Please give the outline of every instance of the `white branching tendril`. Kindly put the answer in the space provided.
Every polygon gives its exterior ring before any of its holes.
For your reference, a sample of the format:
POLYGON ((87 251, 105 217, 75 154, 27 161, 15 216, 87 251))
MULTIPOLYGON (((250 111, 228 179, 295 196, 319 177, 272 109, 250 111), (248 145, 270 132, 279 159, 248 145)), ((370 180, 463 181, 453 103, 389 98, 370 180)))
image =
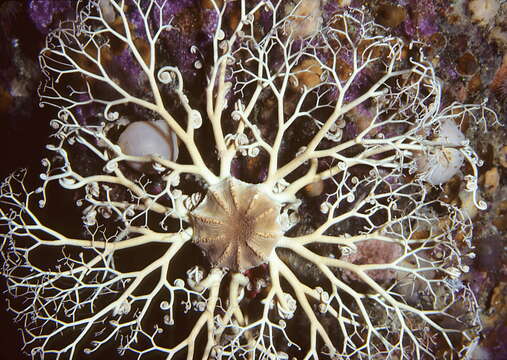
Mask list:
POLYGON ((180 91, 184 90, 183 89, 183 80, 180 72, 178 68, 171 66, 166 66, 159 69, 157 76, 158 80, 164 84, 171 84, 180 91))
POLYGON ((419 42, 410 43, 412 58, 405 59, 406 44, 371 21, 365 9, 352 9, 328 15, 318 1, 300 0, 287 7, 284 1, 214 1, 205 10, 213 29, 207 45, 185 46, 193 64, 187 68, 167 65, 164 47, 177 46, 167 34, 180 30, 171 25, 174 2, 159 0, 93 0, 77 3, 77 20, 64 22, 49 36, 39 59, 45 79, 39 90, 42 105, 57 108, 57 115, 50 123, 53 130, 38 188, 27 189, 26 171, 18 171, 7 178, 0 187, 0 214, 2 273, 8 280, 9 307, 23 327, 24 341, 33 358, 78 359, 115 343, 119 354, 133 353, 140 359, 155 353, 166 359, 289 359, 437 359, 442 350, 452 358, 467 354, 476 341, 480 325, 475 297, 462 277, 472 258, 472 223, 465 211, 436 199, 421 165, 428 156, 449 148, 462 155, 467 165, 455 170, 476 207, 486 208, 479 195, 478 168, 483 164, 468 141, 456 143, 436 139, 442 123, 468 121, 485 131, 487 122, 497 123, 496 114, 483 105, 441 104, 442 87, 419 42), (118 144, 119 133, 132 122, 161 120, 175 134, 174 145, 185 149, 179 159, 167 159, 159 154, 133 155, 118 144), (116 79, 114 48, 122 48, 136 73, 116 79), (56 224, 50 203, 71 203, 64 219, 75 215, 78 225, 56 224), (200 215, 197 209, 211 203, 211 216, 200 215), (262 259, 253 267, 240 267, 252 258, 262 259), (242 235, 219 248, 235 231, 242 235), (223 218, 240 212, 234 223, 223 218), (271 239, 274 243, 266 254, 263 246, 271 239), (271 215, 269 226, 256 226, 271 215), (259 203, 269 208, 254 212, 259 203))

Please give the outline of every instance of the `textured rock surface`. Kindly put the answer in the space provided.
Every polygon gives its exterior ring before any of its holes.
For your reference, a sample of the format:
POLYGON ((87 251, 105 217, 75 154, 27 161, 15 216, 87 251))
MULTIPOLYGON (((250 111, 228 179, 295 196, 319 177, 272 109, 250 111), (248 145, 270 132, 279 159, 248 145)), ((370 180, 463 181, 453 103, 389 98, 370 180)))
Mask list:
MULTIPOLYGON (((406 9, 406 13, 385 6, 385 1, 368 1, 368 9, 395 34, 410 40, 421 38, 429 45, 427 51, 448 91, 444 100, 448 104, 456 100, 468 102, 480 102, 484 97, 488 97, 488 105, 495 109, 499 115, 500 123, 506 124, 507 108, 503 93, 489 89, 494 75, 500 66, 507 45, 503 31, 507 17, 507 3, 503 4, 495 16, 487 19, 487 24, 473 22, 465 1, 450 2, 446 0, 398 0, 391 3, 406 9)), ((30 140, 40 131, 48 131, 43 127, 50 122, 47 113, 37 107, 36 87, 39 81, 36 55, 42 46, 42 35, 67 15, 68 2, 61 0, 41 0, 29 2, 20 6, 11 1, 1 5, 0 14, 2 61, 0 71, 0 133, 2 137, 2 154, 7 154, 8 158, 2 169, 2 176, 18 167, 31 166, 38 170, 34 160, 43 149, 43 145, 30 140), (22 143, 28 143, 32 146, 28 150, 13 151, 22 143), (48 9, 56 9, 50 18, 46 17, 48 9)), ((472 139, 485 162, 481 170, 482 176, 492 169, 497 169, 500 178, 498 186, 483 195, 488 204, 488 210, 478 213, 474 220, 476 236, 473 243, 478 249, 476 258, 471 265, 470 281, 475 284, 474 290, 484 313, 484 335, 481 344, 482 351, 493 359, 505 359, 507 350, 505 316, 505 285, 507 281, 507 259, 503 250, 507 245, 507 168, 505 164, 505 141, 507 134, 505 128, 495 126, 487 132, 470 124, 463 124, 468 139, 472 139)), ((212 28, 213 24, 200 24, 202 14, 193 8, 194 16, 176 17, 189 33, 182 33, 177 40, 184 44, 195 42, 195 27, 200 25, 212 28)), ((448 202, 461 202, 458 196, 464 185, 451 181, 438 196, 448 202)), ((197 57, 187 48, 173 54, 187 70, 185 74, 193 75, 192 65, 197 57)), ((2 349, 12 349, 14 355, 20 347, 18 333, 11 329, 6 329, 10 335, 2 337, 2 349)), ((172 10, 176 14, 199 2, 186 1, 172 10)), ((328 8, 339 7, 338 3, 330 0, 324 5, 328 8)), ((3 325, 11 322, 2 318, 3 325)), ((352 5, 358 5, 359 1, 353 1, 352 5)))

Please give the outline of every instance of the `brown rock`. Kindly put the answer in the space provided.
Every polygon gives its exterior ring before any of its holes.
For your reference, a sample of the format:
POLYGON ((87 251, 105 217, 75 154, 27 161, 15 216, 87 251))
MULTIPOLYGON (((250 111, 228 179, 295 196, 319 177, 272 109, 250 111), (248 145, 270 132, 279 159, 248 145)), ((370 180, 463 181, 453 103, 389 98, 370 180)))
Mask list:
POLYGON ((400 25, 405 19, 407 15, 407 10, 403 7, 392 4, 387 3, 382 5, 381 5, 377 11, 376 21, 382 25, 388 27, 396 27, 400 25))
POLYGON ((507 146, 504 146, 500 151, 499 158, 499 162, 502 167, 507 168, 507 146))
POLYGON ((475 74, 478 70, 479 66, 477 61, 474 55, 471 53, 467 51, 457 60, 457 65, 456 69, 460 75, 465 76, 471 76, 475 74))
POLYGON ((488 194, 493 194, 498 188, 500 180, 500 176, 497 168, 496 167, 489 170, 485 173, 484 181, 484 185, 485 189, 488 194))

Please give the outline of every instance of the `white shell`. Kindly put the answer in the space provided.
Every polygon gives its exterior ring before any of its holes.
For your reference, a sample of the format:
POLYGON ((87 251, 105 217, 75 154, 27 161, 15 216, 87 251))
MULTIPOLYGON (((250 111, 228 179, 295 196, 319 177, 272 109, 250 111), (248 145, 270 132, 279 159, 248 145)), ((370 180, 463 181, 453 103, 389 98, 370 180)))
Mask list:
MULTIPOLYGON (((134 122, 127 126, 127 127, 120 136, 118 140, 118 144, 124 154, 132 156, 139 156, 158 155, 166 160, 176 161, 178 154, 177 138, 174 132, 170 130, 169 126, 165 120, 159 120, 155 121, 144 121, 134 122)), ((145 163, 129 161, 129 166, 135 170, 140 171, 147 169, 149 165, 145 163)))
MULTIPOLYGON (((460 169, 464 161, 464 156, 460 151, 454 148, 443 147, 435 149, 425 160, 420 162, 419 165, 421 171, 426 172, 423 177, 425 180, 434 185, 440 185, 450 180, 460 169)), ((448 143, 451 145, 460 145, 465 139, 465 137, 453 120, 447 120, 441 123, 439 136, 435 141, 442 143, 448 143)))
POLYGON ((442 142, 446 142, 450 143, 454 145, 460 145, 464 140, 465 142, 465 137, 454 121, 450 120, 446 120, 440 124, 440 130, 439 134, 438 141, 442 142))

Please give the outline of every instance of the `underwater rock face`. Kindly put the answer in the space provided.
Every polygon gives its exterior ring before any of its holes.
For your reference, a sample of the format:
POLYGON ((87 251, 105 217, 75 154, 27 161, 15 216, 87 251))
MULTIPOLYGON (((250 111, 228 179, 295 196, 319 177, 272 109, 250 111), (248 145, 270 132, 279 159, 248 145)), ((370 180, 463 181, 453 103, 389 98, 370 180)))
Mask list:
MULTIPOLYGON (((167 2, 163 8, 162 21, 169 21, 170 17, 175 17, 172 23, 175 29, 162 31, 160 43, 164 43, 156 53, 158 59, 169 59, 170 63, 162 63, 155 70, 163 66, 177 66, 184 81, 183 88, 174 71, 171 83, 159 84, 162 93, 162 103, 170 113, 175 112, 176 124, 189 133, 195 130, 189 129, 185 109, 180 105, 186 102, 180 93, 188 96, 190 106, 203 114, 203 129, 195 129, 203 161, 199 162, 197 152, 188 151, 180 139, 180 156, 176 160, 175 169, 164 170, 160 163, 156 174, 145 168, 131 172, 128 166, 121 166, 112 173, 102 173, 103 157, 110 156, 114 160, 114 148, 106 148, 104 139, 118 139, 118 132, 126 125, 105 119, 100 103, 89 104, 90 96, 75 96, 78 103, 72 110, 81 127, 77 127, 77 144, 70 145, 76 138, 70 128, 76 125, 71 123, 70 115, 63 121, 54 113, 47 120, 56 119, 61 124, 66 124, 57 132, 60 138, 54 137, 50 141, 53 146, 56 139, 63 139, 69 156, 71 168, 76 173, 69 177, 63 176, 57 179, 63 186, 71 189, 83 184, 80 181, 89 175, 99 175, 100 179, 115 178, 115 183, 100 182, 86 184, 86 195, 72 189, 74 200, 78 200, 79 211, 83 212, 83 224, 99 224, 105 236, 112 236, 118 244, 110 247, 127 247, 130 244, 141 244, 143 238, 150 238, 151 244, 164 244, 172 248, 165 259, 169 267, 169 284, 163 285, 166 298, 175 302, 160 302, 160 309, 167 312, 161 315, 158 331, 164 332, 163 336, 151 333, 148 324, 138 337, 158 341, 163 337, 166 339, 176 336, 175 343, 158 343, 169 348, 181 340, 182 348, 194 345, 177 338, 174 327, 170 327, 179 320, 185 322, 189 317, 210 313, 207 304, 212 304, 216 298, 218 304, 214 315, 223 322, 232 319, 229 323, 239 335, 249 339, 247 326, 236 319, 241 318, 237 309, 247 314, 250 320, 259 314, 251 312, 261 306, 271 293, 282 289, 282 293, 277 293, 267 308, 267 320, 264 324, 275 335, 264 339, 274 339, 273 346, 280 351, 275 355, 282 357, 287 353, 301 358, 302 352, 311 347, 301 337, 311 339, 311 334, 293 324, 301 324, 301 315, 311 317, 311 313, 304 313, 302 299, 307 298, 317 317, 323 325, 324 331, 336 331, 333 327, 336 323, 332 316, 333 306, 339 299, 320 281, 333 274, 323 272, 329 266, 335 274, 345 274, 343 279, 352 284, 354 292, 369 286, 359 274, 365 274, 383 287, 382 282, 399 280, 393 274, 401 275, 392 269, 369 269, 366 265, 384 264, 400 259, 398 242, 386 242, 393 245, 392 257, 382 257, 374 251, 364 251, 364 244, 372 240, 344 240, 351 233, 353 238, 357 234, 349 229, 363 231, 361 220, 340 221, 321 236, 315 235, 322 244, 307 236, 325 221, 331 209, 330 219, 342 219, 343 214, 348 214, 351 209, 362 201, 361 196, 367 193, 363 183, 349 191, 354 176, 360 181, 371 165, 384 158, 373 156, 367 159, 373 162, 355 167, 346 161, 340 164, 345 170, 337 166, 333 170, 335 173, 325 180, 319 179, 301 188, 304 189, 315 183, 321 184, 321 189, 310 199, 301 190, 296 197, 304 203, 298 208, 287 209, 287 197, 280 196, 276 201, 282 204, 278 213, 283 235, 279 237, 269 256, 252 256, 242 261, 237 256, 227 256, 229 266, 211 260, 211 252, 198 245, 196 235, 186 239, 185 235, 169 236, 172 232, 182 231, 181 234, 190 234, 193 229, 190 227, 192 211, 204 205, 199 199, 227 176, 234 175, 233 181, 249 181, 253 183, 271 182, 274 173, 270 170, 270 157, 264 151, 275 143, 276 127, 271 124, 278 124, 277 98, 269 90, 279 90, 277 77, 272 85, 263 87, 263 91, 252 113, 245 117, 241 105, 235 102, 238 98, 249 99, 252 94, 249 87, 256 82, 237 84, 234 77, 241 73, 225 72, 225 83, 233 83, 232 90, 224 90, 225 97, 222 123, 225 125, 224 135, 236 135, 224 138, 224 146, 221 148, 212 144, 215 138, 211 132, 206 132, 212 126, 209 122, 217 108, 206 111, 204 103, 208 100, 204 94, 211 70, 214 67, 212 41, 217 40, 217 56, 228 53, 221 33, 216 33, 217 28, 224 30, 225 40, 241 19, 241 8, 234 6, 223 15, 215 11, 210 1, 167 2), (237 147, 238 155, 232 161, 230 174, 225 169, 222 176, 218 158, 227 159, 227 147, 237 147), (303 348, 300 352, 294 346, 279 345, 286 336, 295 336, 297 344, 303 348), (289 286, 298 282, 306 287, 302 298, 289 286), (361 261, 349 261, 352 266, 333 261, 333 266, 327 264, 329 260, 361 258, 361 261), (177 294, 191 294, 187 304, 178 308, 179 300, 184 302, 177 294), (242 273, 238 263, 246 264, 245 268, 250 266, 250 262, 262 265, 250 268, 242 273), (237 124, 245 126, 244 134, 235 134, 237 124), (351 176, 350 181, 341 179, 338 174, 343 171, 351 176), (216 269, 235 268, 221 279, 222 273, 216 269), (96 127, 105 121, 104 134, 100 135, 96 127), (178 240, 184 239, 187 243, 180 254, 178 240), (211 169, 211 174, 205 170, 198 171, 193 166, 198 164, 199 169, 204 169, 203 163, 211 169), (187 261, 196 267, 189 267, 187 276, 183 275, 187 261), (294 240, 290 249, 290 241, 297 239, 305 249, 297 247, 294 240), (319 205, 324 205, 326 214, 318 214, 319 205), (227 117, 240 119, 239 122, 228 122, 227 117), (175 270, 182 279, 171 278, 175 270), (284 332, 280 332, 282 327, 277 321, 283 319, 284 332), (239 302, 229 301, 232 293, 239 302), (277 287, 277 275, 283 285, 277 287), (220 286, 220 290, 217 298, 214 291, 220 286), (90 155, 90 146, 97 152, 90 155), (157 233, 166 232, 166 239, 157 233), (334 243, 330 245, 325 243, 332 238, 334 243), (350 244, 357 241, 357 250, 350 244), (346 193, 336 192, 337 187, 346 193), (164 231, 155 224, 162 224, 164 231), (178 220, 172 224, 168 219, 178 220), (128 229, 130 234, 119 229, 128 229), (323 258, 314 258, 315 253, 323 258), (340 206, 332 207, 339 201, 340 206), (205 10, 197 10, 201 5, 205 10), (114 232, 106 235, 106 230, 114 232), (231 310, 224 315, 223 310, 231 310), (179 312, 186 315, 173 315, 179 312), (290 271, 285 271, 284 264, 290 271)), ((437 0, 423 1, 395 0, 392 5, 407 10, 384 25, 391 27, 386 34, 399 35, 407 44, 421 36, 429 46, 424 49, 438 76, 441 77, 444 92, 442 104, 450 104, 453 100, 479 104, 484 94, 488 95, 488 88, 492 75, 497 70, 502 54, 494 54, 501 47, 501 31, 494 39, 487 34, 493 28, 501 30, 502 8, 488 20, 488 26, 468 24, 470 13, 459 14, 460 9, 453 8, 451 4, 437 0), (463 65, 454 60, 464 58, 459 49, 467 49, 474 55, 479 69, 476 71, 462 71, 463 65)), ((477 211, 474 194, 466 191, 463 176, 470 175, 470 168, 467 162, 462 166, 463 161, 455 164, 459 170, 452 180, 438 181, 430 179, 426 182, 442 184, 441 197, 438 198, 439 190, 429 187, 431 194, 445 203, 460 206, 462 194, 467 194, 467 207, 473 207, 477 214, 473 224, 479 234, 478 243, 485 235, 483 230, 492 227, 494 233, 490 244, 491 248, 504 248, 505 236, 504 220, 506 213, 501 202, 506 200, 505 187, 500 180, 506 176, 503 164, 502 139, 506 138, 504 129, 490 130, 484 135, 482 126, 477 126, 473 118, 464 115, 460 129, 471 140, 471 147, 477 149, 485 162, 485 168, 481 169, 477 183, 480 189, 487 187, 488 191, 481 195, 491 207, 485 212, 477 211), (488 187, 487 175, 495 168, 498 173, 498 186, 488 187), (458 199, 454 195, 460 193, 458 199)), ((142 68, 143 62, 133 57, 129 46, 123 47, 111 41, 112 48, 108 50, 105 47, 102 62, 113 83, 118 84, 131 94, 152 102, 150 79, 142 68), (125 69, 125 76, 118 69, 125 69)), ((37 68, 29 63, 22 64, 19 60, 26 56, 26 42, 9 32, 9 45, 6 49, 17 49, 17 56, 7 56, 9 59, 18 59, 7 62, 0 77, 2 83, 0 109, 12 109, 12 103, 19 107, 21 98, 37 98, 33 86, 26 86, 25 78, 13 80, 13 74, 29 77, 32 70, 37 68)), ((290 89, 284 93, 284 122, 294 113, 301 95, 297 94, 312 87, 324 88, 321 82, 329 81, 323 69, 330 64, 322 55, 296 61, 291 69, 290 89)), ((107 274, 128 273, 132 268, 124 268, 124 265, 144 258, 151 262, 155 254, 166 250, 165 247, 151 253, 136 250, 128 253, 130 260, 123 260, 121 255, 125 248, 120 250, 105 250, 101 247, 105 245, 101 234, 92 227, 82 231, 92 233, 93 249, 89 242, 83 245, 83 251, 67 252, 68 259, 53 258, 64 267, 84 262, 88 265, 88 255, 104 250, 104 254, 113 251, 116 254, 106 259, 112 270, 107 274)), ((335 124, 317 150, 326 150, 326 140, 338 144, 355 139, 375 121, 377 102, 368 100, 359 104, 335 124)), ((280 158, 276 165, 284 165, 298 154, 306 156, 304 146, 309 136, 322 128, 323 120, 320 116, 326 115, 325 107, 310 114, 305 121, 294 120, 294 126, 289 126, 296 131, 287 131, 279 148, 280 158)), ((62 1, 41 0, 35 6, 33 1, 24 4, 27 16, 29 7, 38 30, 45 33, 58 26, 60 20, 74 19, 75 11, 62 1), (54 12, 43 12, 44 9, 53 9, 54 12)), ((478 265, 481 271, 482 287, 479 292, 474 292, 482 308, 490 307, 492 314, 501 301, 489 302, 492 291, 499 300, 504 276, 482 269, 491 267, 483 265, 488 261, 484 259, 486 252, 473 260, 472 253, 467 254, 462 265, 474 268, 478 265)), ((297 180, 308 167, 317 169, 317 175, 327 171, 340 158, 320 157, 316 165, 310 159, 288 176, 282 177, 288 181, 271 184, 274 190, 271 198, 289 186, 300 189, 297 180)), ((127 1, 130 9, 126 12, 134 42, 145 64, 149 64, 149 47, 145 37, 143 17, 136 11, 135 2, 127 1)), ((352 80, 350 91, 345 91, 345 105, 362 95, 377 80, 377 72, 367 67, 352 80)), ((486 318, 483 347, 490 354, 503 350, 503 327, 495 327, 494 322, 500 318, 494 315, 486 318)), ((130 298, 118 304, 109 313, 114 319, 112 324, 131 321, 140 307, 140 301, 130 298)), ((255 25, 249 41, 260 41, 260 38, 270 31, 271 12, 263 9, 254 17, 255 25)), ((388 138, 402 134, 404 130, 395 127, 379 127, 371 131, 359 141, 367 146, 381 140, 386 135, 388 138)), ((118 107, 121 116, 126 115, 136 123, 158 118, 140 106, 118 107)), ((321 1, 322 12, 314 12, 325 26, 336 11, 341 11, 339 5, 350 1, 321 1)), ((496 97, 489 96, 488 106, 493 106, 500 115, 501 122, 505 117, 496 102, 504 97, 502 70, 496 82, 490 85, 496 97)), ((396 198, 392 204, 399 206, 401 202, 396 196, 406 196, 397 189, 404 184, 398 178, 385 175, 384 169, 379 172, 385 176, 383 185, 376 188, 380 195, 383 186, 392 187, 396 198)), ((392 288, 409 303, 420 300, 417 294, 409 294, 410 277, 392 288)), ((336 79, 349 79, 351 70, 350 56, 339 56, 336 79)), ((425 229, 411 232, 412 219, 406 222, 412 242, 423 241, 438 235, 438 231, 433 226, 430 231, 437 231, 430 236, 425 229)), ((79 288, 81 298, 98 277, 96 269, 109 269, 102 262, 92 269, 89 277, 83 279, 90 282, 84 288, 79 288)), ((466 292, 467 277, 449 278, 454 287, 451 290, 461 295, 466 292)), ((3 152, 10 155, 22 142, 35 143, 25 137, 4 143, 7 150, 3 152)), ((92 93, 96 99, 107 94, 107 86, 97 86, 97 82, 90 81, 92 93)), ((12 202, 15 194, 23 194, 23 191, 15 188, 12 192, 4 185, 1 199, 7 199, 7 204, 12 202)), ((113 12, 103 13, 105 23, 111 24, 117 30, 120 18, 113 12)), ((379 322, 385 314, 372 304, 366 304, 367 311, 379 322)), ((440 248, 419 257, 422 265, 430 255, 439 258, 447 255, 440 248)), ((373 0, 365 11, 367 20, 382 5, 373 0)), ((221 353, 232 351, 233 344, 225 349, 218 345, 209 352, 218 359, 221 353)), ((381 226, 383 220, 382 209, 370 217, 373 226, 381 226)), ((448 153, 456 149, 445 149, 434 154, 444 154, 438 159, 444 161, 458 157, 448 153)), ((240 52, 235 54, 236 64, 245 66, 244 71, 251 71, 240 52)), ((407 59, 419 51, 419 48, 407 48, 399 56, 407 59)), ((506 260, 496 256, 494 263, 503 275, 506 260)), ((3 236, 2 241, 12 235, 14 239, 23 229, 16 227, 10 228, 8 236, 3 236)), ((51 168, 51 175, 63 175, 59 173, 63 164, 56 162, 51 168)), ((275 60, 270 63, 278 77, 282 72, 278 72, 282 62, 275 60)), ((338 157, 358 155, 355 148, 350 152, 337 153, 338 157)), ((106 289, 105 293, 120 294, 120 286, 106 289)), ((462 230, 455 231, 457 242, 465 241, 462 230)), ((331 97, 320 99, 335 101, 339 92, 330 90, 331 97)), ((251 221, 235 229, 236 234, 242 229, 251 229, 251 221)), ((411 260, 397 264, 405 269, 410 269, 411 260)), ((134 345, 120 349, 120 352, 137 351, 134 345)), ((69 79, 60 83, 76 85, 78 78, 69 79)), ((28 106, 21 106, 23 114, 35 111, 28 106)), ((321 327, 316 334, 317 342, 323 341, 321 327)), ((447 275, 455 276, 455 269, 446 267, 447 275)), ((398 211, 382 202, 380 208, 398 211)), ((48 289, 49 299, 51 299, 51 290, 62 289, 58 283, 54 289, 48 289)), ((294 51, 306 43, 293 43, 294 51)), ((220 344, 220 330, 215 333, 217 344, 220 344)), ((85 351, 103 351, 102 348, 86 348, 85 351)), ((126 327, 119 331, 121 336, 128 335, 126 327)), ((434 209, 416 218, 425 219, 434 209)), ((36 118, 38 122, 47 121, 38 115, 29 118, 36 118)), ((315 352, 328 352, 327 349, 316 347, 315 352)), ((113 90, 108 94, 113 96, 105 99, 108 101, 117 95, 113 90)), ((444 228, 450 224, 442 219, 440 223, 444 228)), ((17 183, 18 177, 11 178, 11 185, 17 183)), ((22 242, 12 241, 21 247, 17 249, 22 252, 22 242)), ((30 131, 30 139, 40 132, 30 131)), ((65 158, 61 153, 55 153, 55 158, 65 158)), ((366 218, 364 213, 357 214, 357 218, 366 218)), ((156 18, 149 26, 157 26, 156 18)), ((413 78, 403 79, 407 85, 413 78)), ((46 305, 48 310, 53 305, 50 301, 46 305)), ((425 274, 427 279, 434 279, 430 274, 425 274)), ((45 270, 43 263, 35 263, 45 270)), ((200 357, 197 349, 193 357, 200 357)), ((357 6, 359 1, 352 1, 352 5, 357 6)), ((274 58, 284 51, 272 54, 274 58)), ((119 160, 127 165, 133 162, 119 160)), ((114 281, 105 275, 105 281, 114 281)), ((193 348, 199 348, 199 339, 193 348)), ((408 170, 404 174, 411 180, 408 170)), ((36 251, 31 253, 37 261, 36 251)), ((48 176, 50 183, 56 179, 48 176)), ((397 233, 396 227, 388 228, 397 233)), ((222 339, 228 338, 227 330, 222 339)), ((97 1, 101 7, 105 1, 97 1)), ((2 127, 1 133, 12 134, 12 132, 4 132, 2 127)), ((423 283, 417 282, 418 290, 423 283)), ((130 278, 121 285, 126 286, 130 278)), ((203 326, 201 334, 207 332, 203 326)), ((213 92, 211 99, 219 92, 213 92)), ((45 145, 45 139, 38 140, 45 145)), ((154 163, 145 164, 150 168, 154 163)), ((345 306, 350 306, 350 302, 345 302, 345 306)), ((219 7, 224 3, 217 1, 219 7)), ((340 349, 345 352, 354 350, 340 349)), ((260 193, 266 193, 266 187, 260 193)), ((96 296, 108 296, 102 293, 96 296)), ((153 79, 157 79, 155 71, 153 79)), ((367 295, 372 293, 371 287, 367 295)), ((232 64, 227 64, 229 70, 232 64)), ((410 251, 402 245, 401 248, 410 251)), ((45 275, 51 274, 51 269, 45 275)))

